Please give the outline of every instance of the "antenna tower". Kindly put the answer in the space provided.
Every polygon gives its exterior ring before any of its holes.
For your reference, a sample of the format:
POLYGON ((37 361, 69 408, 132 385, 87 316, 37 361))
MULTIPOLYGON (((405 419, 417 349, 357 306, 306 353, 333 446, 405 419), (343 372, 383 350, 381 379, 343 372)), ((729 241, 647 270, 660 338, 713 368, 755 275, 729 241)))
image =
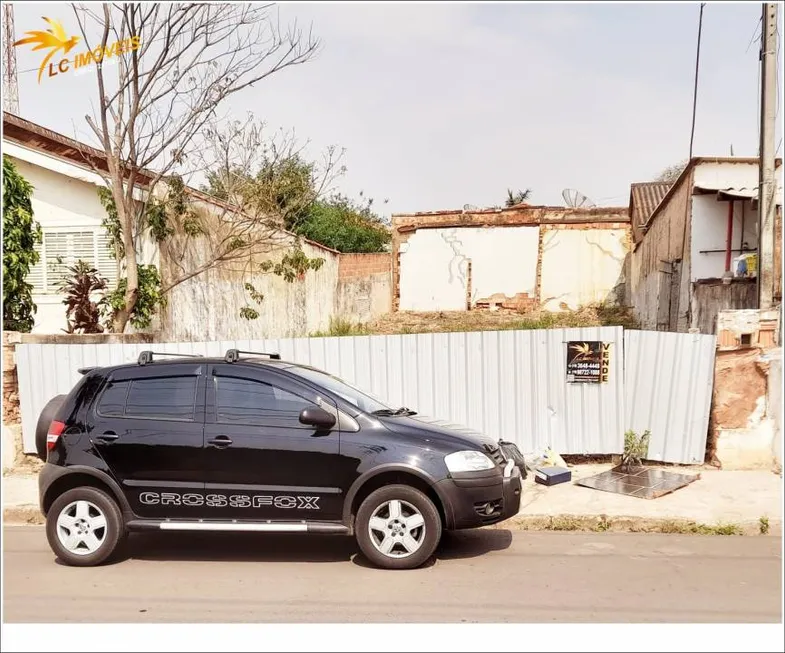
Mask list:
POLYGON ((12 3, 3 3, 3 14, 3 110, 15 115, 19 115, 19 101, 17 77, 17 71, 16 54, 14 46, 15 38, 13 7, 12 3))

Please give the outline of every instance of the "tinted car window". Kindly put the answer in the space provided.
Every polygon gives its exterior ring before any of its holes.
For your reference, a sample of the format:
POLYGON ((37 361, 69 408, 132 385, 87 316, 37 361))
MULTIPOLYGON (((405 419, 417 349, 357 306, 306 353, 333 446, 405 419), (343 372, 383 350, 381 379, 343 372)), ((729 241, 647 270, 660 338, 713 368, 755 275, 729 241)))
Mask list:
POLYGON ((130 381, 113 382, 104 392, 101 397, 98 408, 99 413, 106 416, 123 416, 130 381))
POLYGON ((141 379, 132 380, 128 394, 125 412, 125 416, 188 420, 193 419, 197 380, 196 376, 141 379))
POLYGON ((305 366, 293 365, 287 370, 292 373, 314 382, 338 395, 361 410, 370 413, 379 410, 390 410, 389 406, 380 399, 358 388, 339 378, 316 369, 305 366))
POLYGON ((215 377, 217 421, 222 422, 232 422, 275 425, 291 427, 304 427, 299 421, 299 414, 305 407, 314 407, 314 403, 282 389, 263 382, 229 377, 215 377))

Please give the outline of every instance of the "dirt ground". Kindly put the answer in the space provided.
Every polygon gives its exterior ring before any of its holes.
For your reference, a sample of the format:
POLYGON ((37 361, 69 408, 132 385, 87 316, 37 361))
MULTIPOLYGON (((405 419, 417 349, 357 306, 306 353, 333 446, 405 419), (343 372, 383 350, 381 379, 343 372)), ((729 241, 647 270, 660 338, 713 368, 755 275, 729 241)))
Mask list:
POLYGON ((374 322, 358 328, 369 334, 398 334, 523 329, 535 329, 604 326, 623 326, 629 328, 637 328, 635 322, 627 309, 619 307, 597 306, 587 306, 575 311, 566 311, 555 313, 536 311, 525 313, 509 310, 491 311, 487 310, 424 312, 396 312, 385 315, 374 322))

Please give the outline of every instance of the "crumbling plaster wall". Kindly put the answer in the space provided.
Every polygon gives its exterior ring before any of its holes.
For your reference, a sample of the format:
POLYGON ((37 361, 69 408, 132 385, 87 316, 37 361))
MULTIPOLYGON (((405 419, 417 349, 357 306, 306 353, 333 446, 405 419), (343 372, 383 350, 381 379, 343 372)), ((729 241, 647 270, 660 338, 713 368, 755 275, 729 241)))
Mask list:
POLYGON ((712 408, 709 453, 723 469, 768 469, 782 465, 782 435, 780 426, 781 398, 781 349, 764 351, 758 348, 718 350, 716 359, 712 408))
MULTIPOLYGON (((308 270, 299 278, 289 282, 279 276, 261 271, 242 262, 218 265, 178 285, 170 291, 166 307, 162 310, 161 329, 163 337, 170 342, 307 336, 311 332, 327 329, 335 308, 338 277, 338 253, 306 243, 302 244, 303 253, 310 258, 322 258, 324 264, 317 270, 308 270), (255 302, 244 285, 247 281, 265 298, 259 303, 255 302), (259 316, 255 320, 241 317, 240 310, 246 306, 258 311, 259 316)), ((185 269, 194 269, 201 264, 204 250, 198 246, 188 251, 185 269)), ((264 260, 278 261, 287 250, 290 240, 271 253, 260 253, 255 258, 256 264, 264 260)), ((162 260, 164 279, 169 279, 175 272, 162 260)))
POLYGON ((455 310, 488 306, 529 310, 548 298, 548 310, 559 310, 597 301, 614 300, 624 292, 624 260, 630 245, 628 208, 605 207, 590 209, 521 206, 513 208, 472 212, 451 211, 393 216, 393 309, 418 311, 455 310), (580 272, 565 279, 564 261, 578 259, 580 272))
POLYGON ((540 297, 540 306, 546 310, 555 311, 566 309, 574 310, 583 305, 605 302, 616 303, 621 298, 616 296, 618 286, 624 282, 624 262, 630 246, 630 228, 622 224, 605 225, 583 225, 577 226, 543 225, 542 230, 540 297))
POLYGON ((513 296, 517 293, 525 293, 534 297, 536 289, 539 229, 536 225, 492 228, 474 227, 422 229, 412 234, 400 249, 400 309, 412 311, 465 310, 467 306, 467 295, 474 302, 497 293, 513 296))

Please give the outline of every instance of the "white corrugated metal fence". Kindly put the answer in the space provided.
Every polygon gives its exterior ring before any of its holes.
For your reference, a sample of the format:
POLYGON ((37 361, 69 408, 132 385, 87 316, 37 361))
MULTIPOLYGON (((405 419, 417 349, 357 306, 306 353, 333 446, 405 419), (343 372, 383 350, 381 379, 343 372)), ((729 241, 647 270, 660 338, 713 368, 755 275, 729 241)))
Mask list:
MULTIPOLYGON (((705 396, 710 397, 713 362, 687 365, 667 356, 684 357, 687 345, 658 344, 696 336, 645 332, 626 332, 620 327, 292 339, 198 343, 64 345, 48 344, 18 344, 16 351, 25 452, 33 453, 36 420, 46 402, 57 394, 66 394, 79 379, 78 368, 134 362, 142 350, 222 356, 228 348, 280 352, 283 359, 324 369, 384 399, 395 407, 404 405, 425 414, 473 427, 495 437, 515 441, 524 452, 548 446, 563 454, 609 454, 622 452, 624 430, 633 424, 638 430, 653 430, 652 459, 694 463, 696 452, 705 446, 706 430, 703 426, 705 396), (567 341, 602 341, 611 345, 609 380, 601 384, 571 384, 566 382, 567 341), (660 392, 648 403, 645 370, 658 371, 657 382, 668 386, 665 369, 670 360, 681 372, 677 379, 685 395, 660 392), (624 349, 634 352, 635 367, 625 372, 624 349), (653 400, 670 402, 652 411, 653 400), (654 419, 664 409, 670 421, 654 419), (696 401, 681 401, 686 394, 696 401), (673 431, 676 422, 684 427, 673 431)), ((709 350, 707 339, 700 348, 704 357, 709 350)))

